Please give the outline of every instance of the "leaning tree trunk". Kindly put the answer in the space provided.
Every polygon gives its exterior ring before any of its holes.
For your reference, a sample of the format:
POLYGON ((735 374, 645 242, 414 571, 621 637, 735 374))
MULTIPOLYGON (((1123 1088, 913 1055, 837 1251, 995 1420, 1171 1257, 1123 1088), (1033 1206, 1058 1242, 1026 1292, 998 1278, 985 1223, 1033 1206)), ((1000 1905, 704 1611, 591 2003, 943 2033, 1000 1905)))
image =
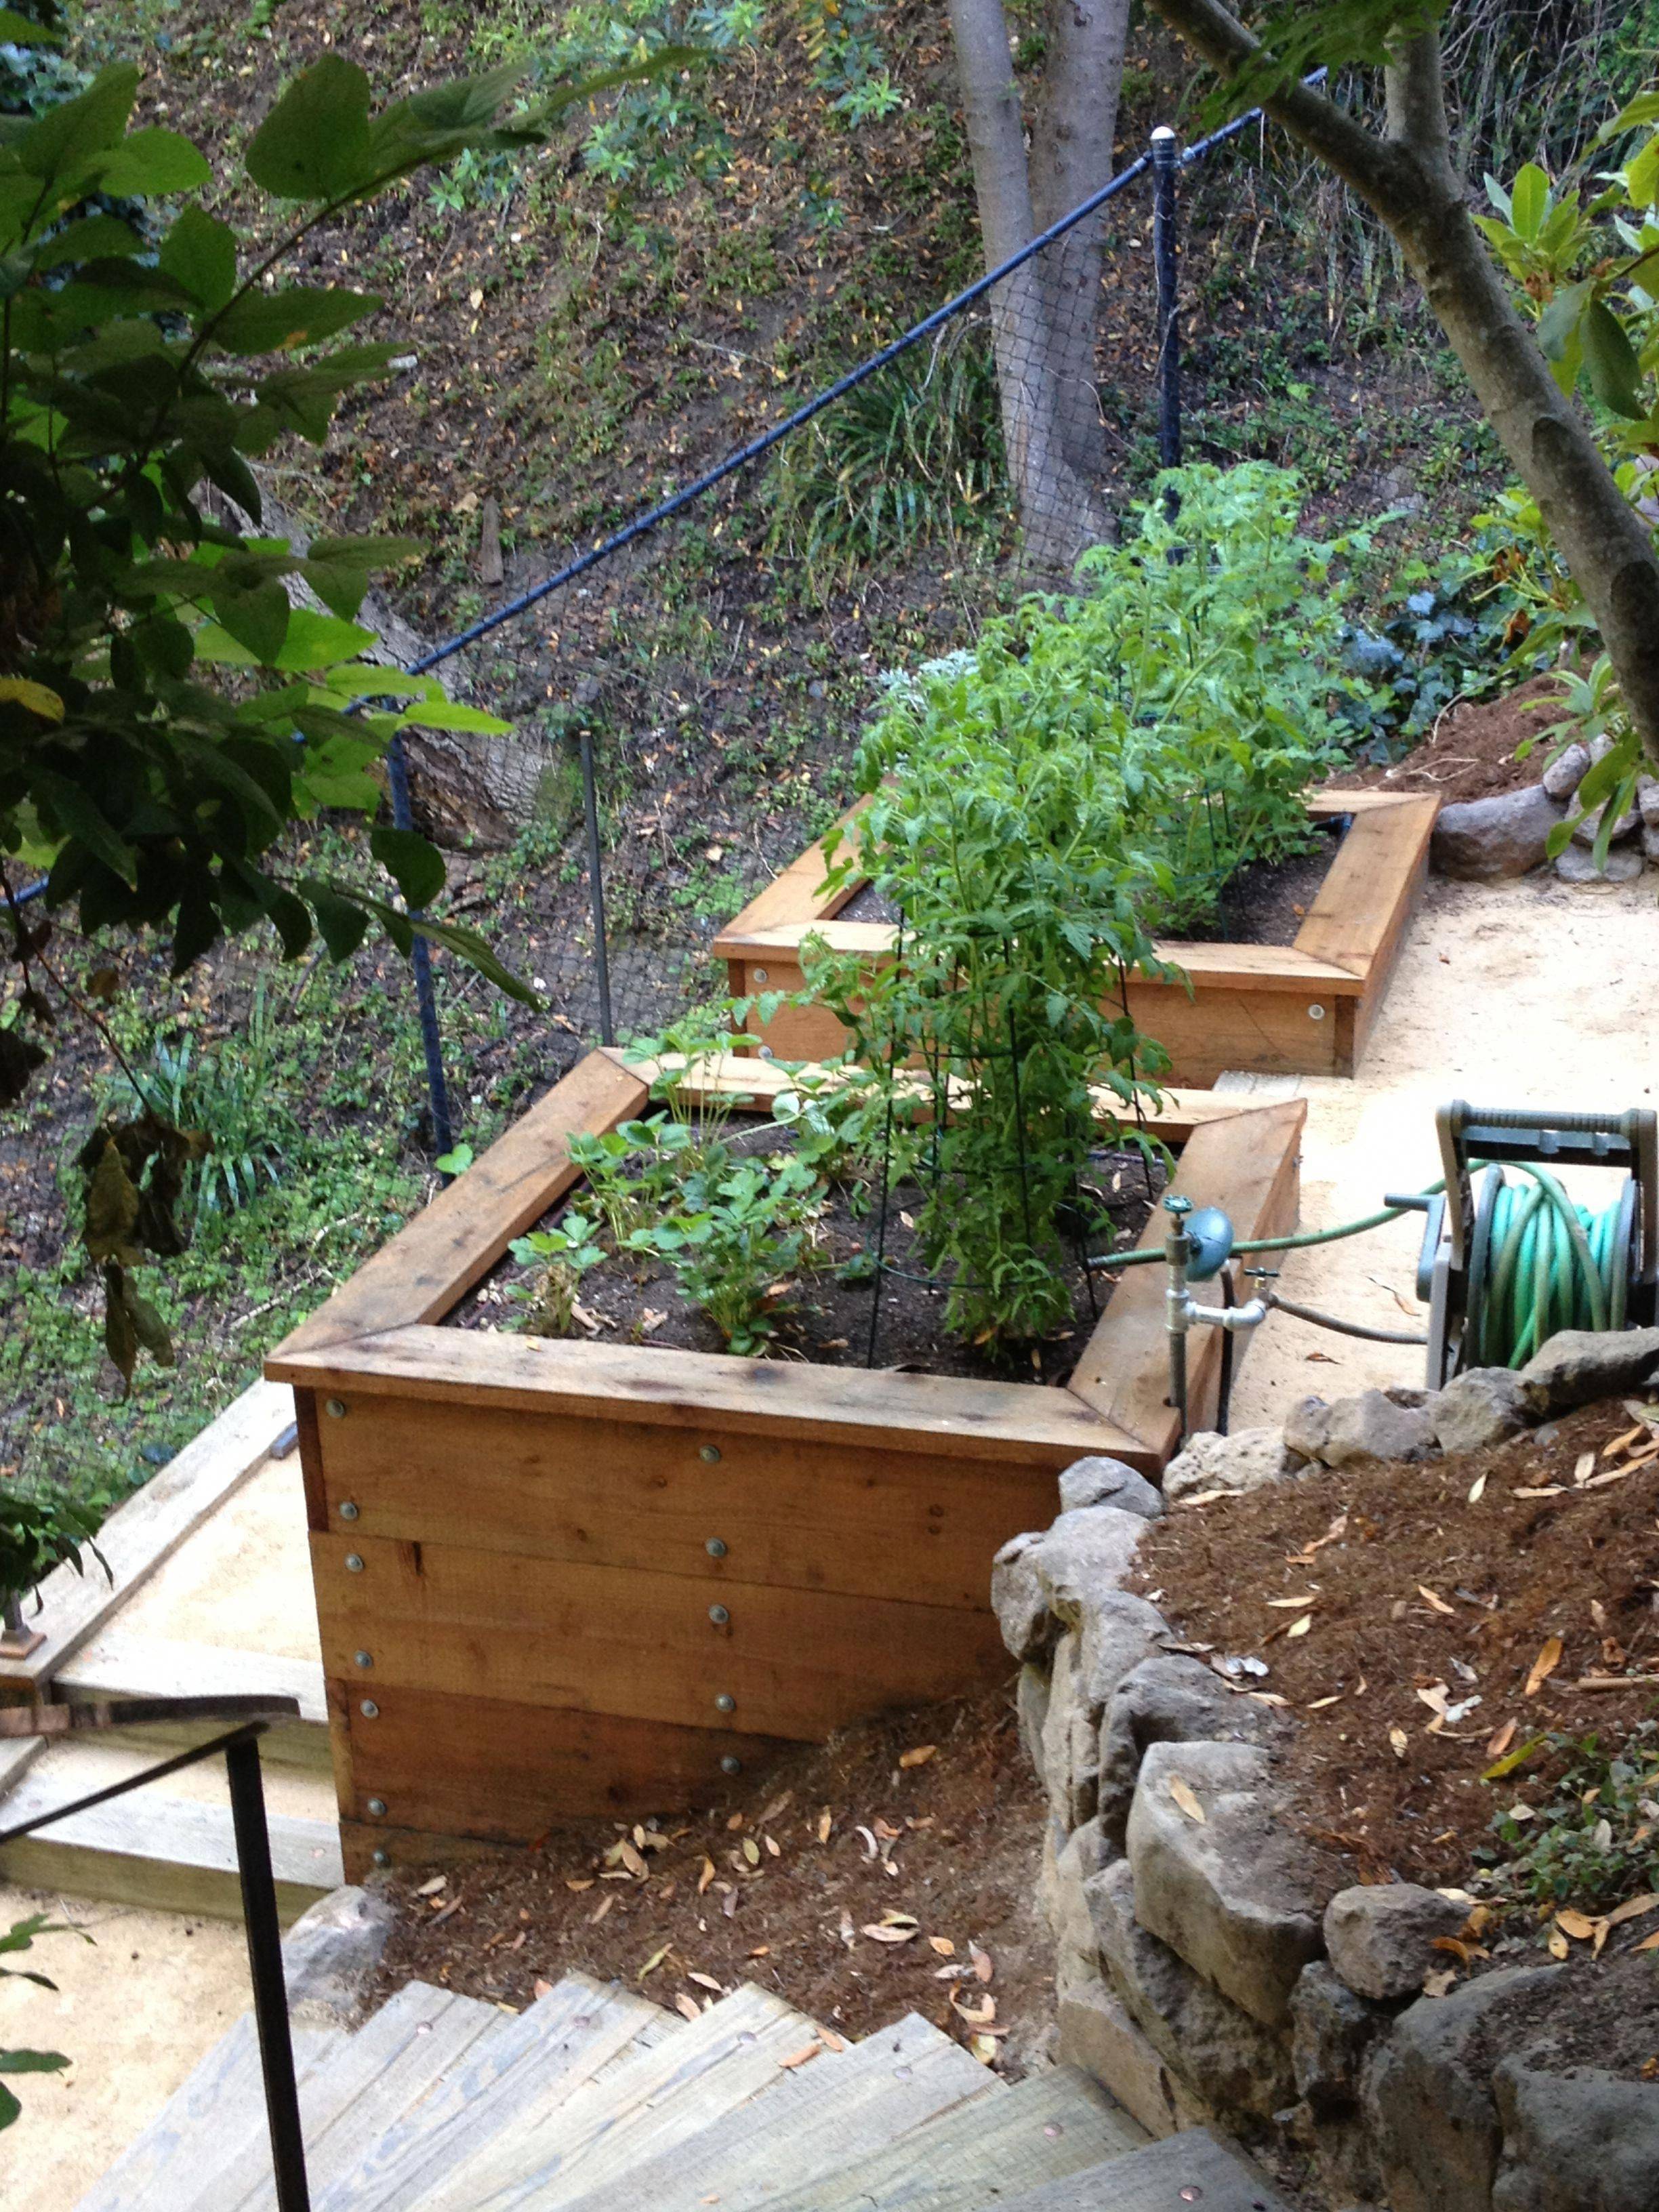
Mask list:
MULTIPOLYGON (((1438 40, 1431 32, 1401 41, 1387 71, 1387 135, 1379 137, 1321 94, 1296 84, 1265 98, 1266 110, 1338 173, 1386 224, 1429 301, 1508 458, 1534 499, 1598 629, 1648 758, 1659 769, 1659 559, 1650 531, 1624 498, 1582 412, 1561 390, 1470 216, 1465 188, 1451 161, 1438 40)), ((1257 42, 1218 0, 1152 0, 1156 9, 1225 79, 1256 54, 1257 42)))
MULTIPOLYGON (((1042 256, 1036 257, 997 286, 992 295, 993 335, 1007 460, 1024 534, 1027 557, 1038 568, 1065 569, 1104 527, 1096 486, 1066 458, 1058 382, 1050 349, 1051 319, 1042 256)), ((1020 110, 1001 0, 950 0, 950 11, 987 265, 993 268, 1029 242, 1036 230, 1020 110)))
MULTIPOLYGON (((1029 168, 1036 227, 1046 229, 1100 189, 1113 174, 1115 129, 1132 0, 1048 0, 1046 18, 1048 47, 1042 87, 1033 120, 1029 168)), ((1091 486, 1101 482, 1106 464, 1097 356, 1103 283, 1104 210, 1074 228, 1042 255, 1049 331, 1048 356, 1062 453, 1068 465, 1091 486)))

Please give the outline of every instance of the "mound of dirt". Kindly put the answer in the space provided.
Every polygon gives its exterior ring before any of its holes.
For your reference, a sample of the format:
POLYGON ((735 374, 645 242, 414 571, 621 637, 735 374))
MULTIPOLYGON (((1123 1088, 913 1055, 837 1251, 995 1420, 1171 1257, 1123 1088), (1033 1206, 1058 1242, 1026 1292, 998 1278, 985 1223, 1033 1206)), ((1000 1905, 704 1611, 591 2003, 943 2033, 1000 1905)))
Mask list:
POLYGON ((1538 676, 1496 698, 1455 703, 1441 716, 1430 737, 1397 763, 1363 769, 1345 769, 1332 779, 1330 788, 1376 788, 1401 792, 1433 792, 1449 804, 1498 795, 1537 782, 1550 748, 1536 742, 1553 720, 1559 719, 1553 678, 1538 676), (1534 749, 1525 760, 1516 758, 1518 745, 1533 739, 1534 749))
MULTIPOLYGON (((1355 1879, 1403 1879, 1439 1887, 1466 1882, 1495 1813, 1516 1797, 1516 1780, 1481 1778, 1509 1750, 1553 1732, 1611 1743, 1659 1708, 1659 1458, 1620 1401, 1591 1407, 1503 1445, 1419 1466, 1364 1462, 1170 1514, 1144 1540, 1138 1584, 1203 1652, 1259 1660, 1266 1673, 1238 1674, 1240 1690, 1288 1707, 1298 1725, 1285 1754, 1284 1778, 1311 1838, 1346 1856, 1355 1879)), ((1547 1753, 1524 1768, 1529 1796, 1553 1778, 1547 1753)))
POLYGON ((373 2003, 415 1978, 493 2002, 523 2006, 545 1984, 574 1970, 617 1980, 684 2013, 747 1981, 774 1989, 823 2026, 855 2039, 916 2009, 1011 2076, 1023 2072, 1047 2034, 1053 2014, 1052 1940, 1035 1906, 1035 1880, 1042 1848, 1042 1800, 1019 1742, 1007 1690, 866 1722, 735 1785, 720 1807, 673 1820, 597 1820, 553 1830, 534 1846, 451 1870, 446 1881, 410 1871, 391 1884, 399 1911, 373 2003))

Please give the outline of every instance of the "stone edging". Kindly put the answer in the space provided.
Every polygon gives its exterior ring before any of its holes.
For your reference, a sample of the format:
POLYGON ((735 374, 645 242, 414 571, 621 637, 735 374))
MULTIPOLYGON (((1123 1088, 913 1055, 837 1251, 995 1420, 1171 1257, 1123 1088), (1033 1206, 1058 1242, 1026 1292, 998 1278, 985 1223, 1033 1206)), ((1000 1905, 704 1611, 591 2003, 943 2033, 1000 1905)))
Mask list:
MULTIPOLYGON (((1540 781, 1498 796, 1446 805, 1439 813, 1431 842, 1431 861, 1437 872, 1461 879, 1489 880, 1523 874, 1547 862, 1547 840, 1557 824, 1567 818, 1570 803, 1593 763, 1606 754, 1609 740, 1571 744, 1545 769, 1540 781)), ((1595 809, 1575 828, 1571 840, 1553 863, 1555 875, 1570 883, 1632 880, 1642 874, 1646 862, 1659 866, 1659 780, 1645 775, 1638 779, 1635 805, 1613 824, 1606 867, 1597 868, 1592 850, 1606 808, 1595 809)))
MULTIPOLYGON (((1584 2068, 1551 2070, 1547 2021, 1520 2054, 1483 2056, 1483 2028, 1519 1993, 1554 1976, 1554 1966, 1494 1971, 1437 1998, 1422 1993, 1439 1937, 1458 1933, 1468 1901, 1407 1884, 1328 1890, 1290 1819, 1275 1771, 1287 1722, 1184 1646, 1152 1601, 1126 1589, 1140 1537, 1166 1500, 1122 1462, 1094 1456, 1060 1477, 1061 1513, 1048 1529, 1016 1537, 997 1556, 992 1597, 1009 1651, 1022 1663, 1017 1698, 1022 1738, 1048 1801, 1039 1900, 1055 1940, 1060 2057, 1091 2071, 1154 2136, 1212 2123, 1289 2154, 1333 2205, 1387 2204, 1398 2212, 1648 2212, 1659 2202, 1659 2089, 1584 2068)), ((1373 1392, 1329 1406, 1307 1400, 1285 1431, 1196 1437, 1166 1476, 1171 1497, 1249 1489, 1318 1461, 1416 1458, 1495 1443, 1543 1417, 1654 1380, 1659 1329, 1613 1336, 1563 1334, 1521 1373, 1475 1370, 1440 1392, 1373 1392)))

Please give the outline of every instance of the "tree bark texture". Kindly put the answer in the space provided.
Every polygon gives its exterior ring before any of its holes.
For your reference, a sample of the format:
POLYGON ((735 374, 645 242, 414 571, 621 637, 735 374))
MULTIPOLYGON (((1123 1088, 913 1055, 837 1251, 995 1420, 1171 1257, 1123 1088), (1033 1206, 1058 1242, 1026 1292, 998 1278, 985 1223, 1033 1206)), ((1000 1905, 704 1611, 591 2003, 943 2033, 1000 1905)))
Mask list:
MULTIPOLYGON (((1322 95, 1297 85, 1266 100, 1267 112, 1336 171, 1389 228, 1441 325, 1508 458, 1531 494, 1596 623, 1649 760, 1659 767, 1659 559, 1650 531, 1622 495, 1582 411, 1561 390, 1469 213, 1465 186, 1452 165, 1437 40, 1431 33, 1403 42, 1387 73, 1387 136, 1374 135, 1322 95)), ((1225 79, 1255 53, 1256 42, 1218 0, 1152 0, 1153 7, 1225 79)))

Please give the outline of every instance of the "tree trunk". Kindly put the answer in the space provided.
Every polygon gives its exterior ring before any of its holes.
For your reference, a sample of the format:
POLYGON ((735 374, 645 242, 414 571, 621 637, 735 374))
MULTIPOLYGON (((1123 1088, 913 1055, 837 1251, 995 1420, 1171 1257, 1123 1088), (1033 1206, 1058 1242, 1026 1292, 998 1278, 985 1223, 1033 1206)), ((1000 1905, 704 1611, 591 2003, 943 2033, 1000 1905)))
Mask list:
MULTIPOLYGON (((1431 33, 1403 43, 1388 71, 1388 137, 1376 137, 1322 95, 1296 85, 1265 100, 1267 112, 1337 172, 1389 228, 1458 358, 1504 452, 1533 497, 1595 620, 1649 760, 1659 768, 1659 560, 1650 532, 1623 496, 1581 410, 1561 390, 1469 214, 1464 186, 1451 163, 1437 40, 1431 33)), ((1152 0, 1156 10, 1225 78, 1255 53, 1256 42, 1217 0, 1152 0)))
MULTIPOLYGON (((1047 228, 1102 187, 1114 173, 1114 148, 1131 0, 1048 0, 1046 67, 1032 125, 1030 168, 1036 225, 1047 228)), ((1105 454, 1096 358, 1103 277, 1103 210, 1073 228, 1042 256, 1049 320, 1049 357, 1062 450, 1067 464, 1091 485, 1104 475, 1105 454)))
MULTIPOLYGON (((1036 567, 1064 569, 1103 530, 1096 488, 1067 460, 1061 426, 1059 386, 1050 352, 1051 320, 1045 276, 1038 256, 998 285, 992 295, 993 333, 1007 460, 1023 525, 1028 556, 1036 567)), ((1029 242, 1037 230, 1019 106, 1001 0, 950 0, 950 12, 987 265, 993 268, 1029 242)))

